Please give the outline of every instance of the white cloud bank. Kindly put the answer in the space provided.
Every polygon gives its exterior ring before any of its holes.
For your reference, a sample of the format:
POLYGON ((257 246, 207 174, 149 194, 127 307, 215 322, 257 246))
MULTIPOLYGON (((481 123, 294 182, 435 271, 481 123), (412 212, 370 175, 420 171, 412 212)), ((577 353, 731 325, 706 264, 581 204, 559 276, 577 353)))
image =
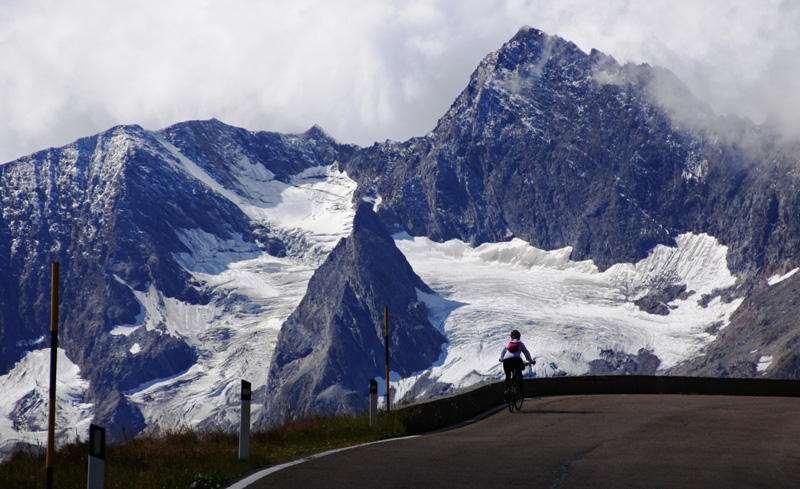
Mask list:
POLYGON ((768 115, 800 134, 796 114, 800 112, 800 2, 730 0, 680 1, 488 1, 296 0, 291 2, 250 0, 165 0, 157 2, 122 0, 3 0, 0 4, 0 163, 52 146, 59 146, 119 124, 139 124, 154 130, 184 120, 213 118, 254 130, 300 132, 317 123, 341 141, 366 145, 386 139, 402 140, 428 132, 467 83, 470 74, 486 54, 497 49, 525 24, 571 40, 586 51, 596 48, 622 61, 644 62, 669 68, 718 112, 746 116, 760 124, 768 115))

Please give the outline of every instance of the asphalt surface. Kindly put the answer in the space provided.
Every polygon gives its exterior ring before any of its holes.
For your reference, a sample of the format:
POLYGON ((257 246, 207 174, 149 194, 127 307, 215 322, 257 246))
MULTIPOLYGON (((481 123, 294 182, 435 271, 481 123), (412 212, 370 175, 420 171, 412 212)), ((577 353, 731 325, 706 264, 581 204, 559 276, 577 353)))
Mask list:
POLYGON ((478 422, 449 431, 370 445, 331 454, 277 471, 249 485, 248 489, 282 488, 424 488, 441 487, 474 488, 523 486, 537 488, 800 488, 800 398, 651 395, 595 395, 528 399, 520 412, 511 414, 505 409, 478 422))

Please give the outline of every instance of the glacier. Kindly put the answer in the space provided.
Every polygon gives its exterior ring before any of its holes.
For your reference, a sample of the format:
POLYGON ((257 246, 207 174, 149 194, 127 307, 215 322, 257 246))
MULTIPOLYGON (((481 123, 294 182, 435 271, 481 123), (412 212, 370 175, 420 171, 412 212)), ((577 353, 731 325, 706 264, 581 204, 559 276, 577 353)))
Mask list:
MULTIPOLYGON (((291 178, 288 183, 272 180, 272 176, 243 159, 238 183, 247 190, 248 198, 226 190, 210 176, 170 146, 170 150, 192 175, 239 206, 254 221, 265 224, 295 244, 285 257, 274 257, 238 239, 223 241, 200 230, 181 230, 181 239, 192 252, 179 254, 178 260, 213 296, 208 305, 189 305, 175 299, 163 297, 154 287, 146 294, 134 291, 147 311, 146 318, 156 318, 166 324, 169 332, 186 340, 199 354, 199 361, 186 371, 172 378, 142 386, 125 393, 142 411, 149 430, 227 428, 238 424, 239 379, 249 380, 255 392, 263 391, 271 357, 281 325, 302 299, 313 272, 338 241, 349 233, 354 215, 351 199, 357 185, 333 166, 310 168, 291 178)), ((256 417, 261 406, 254 403, 253 413, 256 417)))
MULTIPOLYGON (((0 391, 3 395, 0 399, 0 458, 20 448, 27 446, 43 450, 47 445, 50 369, 50 349, 38 349, 28 352, 25 356, 8 374, 0 376, 0 391)), ((59 348, 57 352, 56 417, 56 443, 84 440, 88 438, 89 425, 92 419, 92 405, 84 401, 84 395, 89 386, 89 382, 81 378, 79 367, 68 358, 64 350, 59 348)))
POLYGON ((550 251, 540 250, 519 239, 503 243, 490 243, 474 248, 459 240, 437 243, 425 238, 396 235, 397 244, 418 274, 440 297, 420 296, 436 317, 450 342, 440 364, 416 377, 393 380, 394 395, 401 401, 410 390, 421 391, 418 381, 450 384, 455 391, 485 380, 498 380, 503 376, 499 355, 512 329, 518 329, 527 347, 537 359, 534 375, 542 376, 586 374, 592 361, 600 359, 604 350, 635 354, 641 349, 649 350, 661 360, 659 370, 665 370, 695 355, 716 338, 712 331, 724 328, 731 314, 741 304, 741 298, 727 303, 716 297, 703 304, 700 299, 735 284, 736 278, 729 273, 726 262, 727 249, 711 236, 688 234, 678 236, 676 248, 658 245, 646 259, 634 264, 617 264, 602 272, 590 261, 571 261, 569 248, 550 251), (647 314, 633 303, 653 290, 668 284, 687 284, 688 297, 669 303, 670 315, 647 314))

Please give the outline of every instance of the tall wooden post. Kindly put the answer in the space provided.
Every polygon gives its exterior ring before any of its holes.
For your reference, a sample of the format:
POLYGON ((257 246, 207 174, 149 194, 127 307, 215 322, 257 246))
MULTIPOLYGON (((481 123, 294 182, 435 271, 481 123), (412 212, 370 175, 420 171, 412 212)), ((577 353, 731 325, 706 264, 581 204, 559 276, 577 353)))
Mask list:
POLYGON ((389 326, 388 311, 388 307, 384 307, 384 312, 385 334, 385 346, 386 368, 386 403, 387 411, 390 411, 390 375, 389 352, 389 326))
POLYGON ((52 263, 51 311, 51 345, 50 378, 49 413, 46 461, 46 489, 52 489, 53 485, 53 469, 55 446, 56 397, 57 360, 58 340, 58 321, 59 263, 52 263))

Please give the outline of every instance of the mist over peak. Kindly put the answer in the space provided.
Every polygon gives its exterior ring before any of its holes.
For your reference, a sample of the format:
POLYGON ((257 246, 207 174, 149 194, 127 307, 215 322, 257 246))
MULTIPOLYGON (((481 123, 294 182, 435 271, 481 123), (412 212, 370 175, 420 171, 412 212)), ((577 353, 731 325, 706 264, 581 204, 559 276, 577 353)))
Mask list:
POLYGON ((7 33, 0 47, 0 86, 6 96, 0 102, 0 163, 43 149, 55 147, 118 124, 136 123, 153 130, 186 120, 216 118, 247 129, 298 133, 317 123, 344 142, 366 145, 387 139, 401 141, 428 133, 461 90, 480 59, 529 25, 569 40, 588 53, 593 47, 624 62, 646 63, 670 69, 719 114, 747 117, 761 125, 771 113, 784 133, 797 135, 796 113, 800 112, 800 45, 797 41, 800 7, 796 2, 709 0, 703 2, 658 0, 649 2, 571 0, 560 2, 503 2, 499 4, 471 0, 432 3, 355 0, 350 10, 313 0, 304 8, 254 0, 199 7, 190 0, 175 0, 169 10, 156 5, 141 5, 134 10, 127 1, 110 0, 99 9, 86 0, 65 0, 44 10, 29 2, 5 2, 0 20, 0 32, 7 33))

